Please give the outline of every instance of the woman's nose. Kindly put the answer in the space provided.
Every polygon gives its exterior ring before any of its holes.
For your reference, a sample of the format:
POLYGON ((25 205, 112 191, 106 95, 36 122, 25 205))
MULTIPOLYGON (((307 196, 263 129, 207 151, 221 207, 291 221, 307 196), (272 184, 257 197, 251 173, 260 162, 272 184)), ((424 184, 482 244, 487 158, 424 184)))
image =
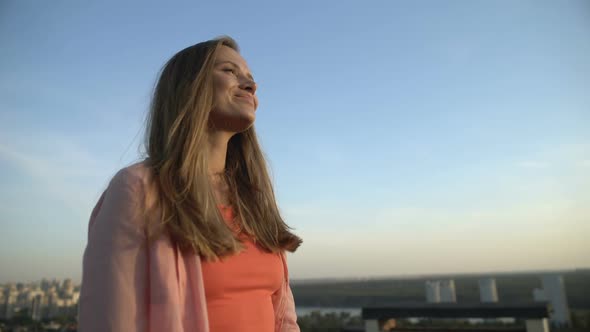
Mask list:
POLYGON ((254 95, 257 89, 257 85, 255 81, 254 83, 254 80, 246 77, 244 77, 241 82, 240 84, 240 88, 249 92, 253 95, 254 95))

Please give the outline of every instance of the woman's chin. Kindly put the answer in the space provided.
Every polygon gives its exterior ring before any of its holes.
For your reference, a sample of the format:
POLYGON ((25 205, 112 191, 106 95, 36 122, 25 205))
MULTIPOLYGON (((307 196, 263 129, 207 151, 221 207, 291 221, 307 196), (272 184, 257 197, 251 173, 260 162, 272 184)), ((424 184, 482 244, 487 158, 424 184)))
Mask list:
POLYGON ((248 128, 252 126, 254 124, 256 117, 255 109, 253 108, 251 109, 243 109, 239 111, 240 117, 239 115, 239 119, 235 119, 239 122, 243 124, 247 124, 248 128))
POLYGON ((222 111, 218 110, 215 110, 211 113, 209 118, 210 126, 218 130, 232 132, 242 132, 250 128, 254 124, 256 116, 255 108, 253 106, 247 107, 243 107, 228 109, 222 111))

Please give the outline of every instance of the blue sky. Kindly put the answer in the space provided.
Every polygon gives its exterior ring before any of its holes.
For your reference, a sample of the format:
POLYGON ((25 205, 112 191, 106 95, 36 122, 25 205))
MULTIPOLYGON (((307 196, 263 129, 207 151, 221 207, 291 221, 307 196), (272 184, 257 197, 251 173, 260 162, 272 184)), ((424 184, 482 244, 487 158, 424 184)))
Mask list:
POLYGON ((274 2, 212 4, 145 2, 3 1, 0 5, 0 210, 0 281, 34 280, 47 277, 79 279, 89 213, 115 171, 139 159, 143 121, 157 72, 168 58, 183 47, 224 34, 235 37, 258 82, 260 103, 256 126, 271 167, 279 202, 285 218, 305 240, 303 247, 289 258, 293 278, 350 277, 590 267, 590 139, 590 4, 586 1, 355 1, 295 2, 278 5, 274 2))

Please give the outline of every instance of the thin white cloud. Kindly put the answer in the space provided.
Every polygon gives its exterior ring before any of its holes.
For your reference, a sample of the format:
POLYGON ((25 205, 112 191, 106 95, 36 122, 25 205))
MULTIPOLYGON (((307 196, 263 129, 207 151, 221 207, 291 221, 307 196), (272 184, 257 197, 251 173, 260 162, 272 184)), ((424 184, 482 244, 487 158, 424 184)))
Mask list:
POLYGON ((517 166, 524 168, 533 169, 543 169, 548 168, 551 166, 548 162, 536 161, 519 161, 521 162, 517 162, 517 166))
POLYGON ((38 140, 39 144, 33 145, 21 140, 11 145, 0 142, 0 158, 15 166, 26 174, 29 180, 34 183, 35 191, 44 193, 52 198, 56 198, 63 202, 70 210, 81 215, 86 215, 92 199, 101 188, 87 187, 87 183, 95 183, 102 177, 106 177, 105 172, 109 172, 109 168, 104 166, 97 160, 92 157, 90 153, 78 145, 72 140, 54 135, 50 135, 38 140), (44 146, 48 146, 52 149, 44 149, 40 148, 41 141, 44 146))
POLYGON ((528 155, 521 156, 522 160, 515 160, 514 162, 517 167, 528 169, 546 169, 551 168, 552 170, 573 167, 586 167, 590 166, 590 142, 583 141, 573 143, 548 145, 542 149, 535 151, 531 151, 528 155))

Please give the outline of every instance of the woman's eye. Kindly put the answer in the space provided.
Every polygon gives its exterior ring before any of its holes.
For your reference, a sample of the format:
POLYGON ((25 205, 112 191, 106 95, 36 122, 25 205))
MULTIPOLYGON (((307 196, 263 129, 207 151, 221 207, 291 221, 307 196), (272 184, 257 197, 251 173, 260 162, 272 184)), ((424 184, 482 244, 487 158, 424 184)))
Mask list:
POLYGON ((232 74, 237 76, 237 71, 235 69, 231 68, 227 68, 223 69, 224 72, 228 72, 232 74))

